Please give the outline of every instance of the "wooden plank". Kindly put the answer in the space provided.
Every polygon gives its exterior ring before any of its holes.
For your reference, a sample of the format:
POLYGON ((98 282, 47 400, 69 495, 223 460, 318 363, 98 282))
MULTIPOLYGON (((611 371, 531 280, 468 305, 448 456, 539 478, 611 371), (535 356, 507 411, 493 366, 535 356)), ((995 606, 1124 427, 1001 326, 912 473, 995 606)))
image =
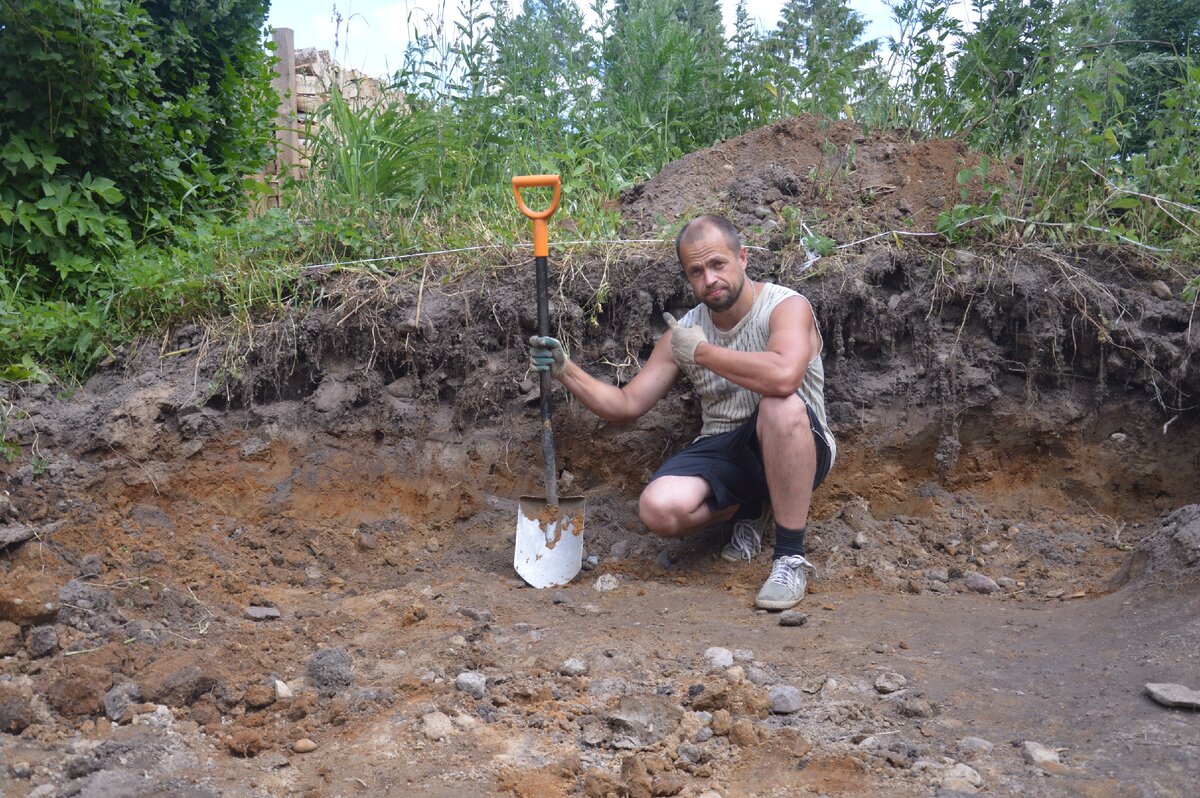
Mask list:
POLYGON ((273 37, 276 47, 275 54, 278 60, 275 65, 276 78, 272 81, 279 98, 276 126, 277 149, 276 172, 280 181, 284 180, 290 176, 297 176, 294 169, 300 160, 298 145, 299 135, 296 111, 296 94, 294 32, 289 28, 274 28, 273 37))

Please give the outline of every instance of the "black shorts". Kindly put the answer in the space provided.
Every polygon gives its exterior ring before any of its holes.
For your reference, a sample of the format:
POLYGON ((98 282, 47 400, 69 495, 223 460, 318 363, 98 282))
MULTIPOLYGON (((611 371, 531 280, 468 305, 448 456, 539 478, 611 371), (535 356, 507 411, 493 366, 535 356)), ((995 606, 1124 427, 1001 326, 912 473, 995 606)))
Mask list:
MULTIPOLYGON (((697 476, 707 480, 712 492, 706 502, 713 512, 735 505, 742 505, 736 517, 757 517, 763 503, 770 500, 757 429, 757 408, 748 420, 732 431, 699 439, 670 458, 655 472, 653 479, 665 476, 697 476)), ((806 403, 816 451, 817 464, 813 486, 814 490, 826 477, 831 467, 831 453, 821 424, 813 409, 806 403)))

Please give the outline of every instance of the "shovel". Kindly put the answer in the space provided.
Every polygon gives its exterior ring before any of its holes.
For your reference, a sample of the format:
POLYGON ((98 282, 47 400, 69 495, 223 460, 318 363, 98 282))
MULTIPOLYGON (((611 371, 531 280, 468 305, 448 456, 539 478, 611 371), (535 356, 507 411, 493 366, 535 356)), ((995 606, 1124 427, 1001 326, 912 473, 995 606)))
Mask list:
MULTIPOLYGON (((541 437, 546 497, 521 496, 519 500, 514 559, 515 570, 531 587, 542 588, 567 584, 580 571, 583 551, 584 501, 582 497, 559 498, 557 491, 557 475, 551 417, 552 378, 548 370, 540 373, 541 437)), ((513 177, 513 189, 518 207, 533 223, 538 321, 538 335, 550 336, 548 301, 548 220, 559 206, 561 187, 559 175, 531 175, 513 177), (553 197, 548 208, 538 212, 531 211, 522 200, 521 188, 553 187, 553 197)))

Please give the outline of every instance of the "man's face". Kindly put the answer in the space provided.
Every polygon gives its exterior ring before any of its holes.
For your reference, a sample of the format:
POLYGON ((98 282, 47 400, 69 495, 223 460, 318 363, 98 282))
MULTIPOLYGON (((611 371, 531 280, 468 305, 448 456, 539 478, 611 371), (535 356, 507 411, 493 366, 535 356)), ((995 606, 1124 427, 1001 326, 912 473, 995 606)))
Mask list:
POLYGON ((705 304, 713 312, 721 312, 729 309, 735 304, 745 285, 746 256, 744 248, 739 252, 732 251, 726 239, 716 229, 709 229, 693 241, 680 247, 680 257, 685 275, 697 299, 705 304))

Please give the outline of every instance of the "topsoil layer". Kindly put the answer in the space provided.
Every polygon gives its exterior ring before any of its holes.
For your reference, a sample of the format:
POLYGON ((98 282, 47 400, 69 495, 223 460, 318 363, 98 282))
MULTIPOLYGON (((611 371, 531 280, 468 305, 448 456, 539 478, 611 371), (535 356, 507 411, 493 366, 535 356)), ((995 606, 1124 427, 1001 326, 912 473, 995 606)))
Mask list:
MULTIPOLYGON (((557 391, 555 428, 563 489, 586 496, 585 571, 563 589, 524 589, 511 568, 517 496, 540 492, 537 397, 524 343, 535 324, 528 262, 514 260, 443 282, 432 260, 425 281, 328 278, 322 305, 233 338, 199 324, 123 352, 76 392, 8 386, 4 415, 21 455, 5 465, 0 525, 0 789, 8 796, 259 795, 819 795, 1192 795, 1200 777, 1200 732, 1190 711, 1151 703, 1143 684, 1170 681, 1200 689, 1200 479, 1200 361, 1190 305, 1172 297, 1180 282, 1129 252, 1102 250, 901 248, 850 247, 799 270, 788 243, 751 257, 754 277, 790 284, 811 298, 826 339, 827 400, 840 458, 814 500, 808 543, 819 574, 791 627, 752 608, 767 562, 727 564, 716 556, 728 528, 668 542, 643 534, 635 498, 654 468, 698 430, 698 403, 686 384, 628 428, 602 423, 557 391)), ((723 210, 769 237, 789 223, 784 207, 847 209, 849 193, 876 186, 869 209, 923 223, 957 192, 956 171, 973 161, 959 146, 794 119, 685 158, 625 198, 630 228, 669 225, 693 209, 723 210), (821 183, 833 148, 853 146, 855 163, 821 183)), ((554 257, 554 327, 586 370, 617 383, 629 380, 662 331, 661 313, 692 304, 668 246, 620 257, 554 257)))

